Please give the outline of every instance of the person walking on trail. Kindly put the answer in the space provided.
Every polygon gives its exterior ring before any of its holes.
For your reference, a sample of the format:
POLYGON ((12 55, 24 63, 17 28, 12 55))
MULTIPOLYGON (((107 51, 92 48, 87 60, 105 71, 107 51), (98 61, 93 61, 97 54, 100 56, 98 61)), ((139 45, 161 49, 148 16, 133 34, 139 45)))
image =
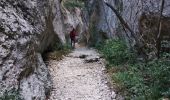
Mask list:
POLYGON ((75 48, 76 37, 77 33, 76 35, 76 31, 73 27, 73 29, 70 33, 71 45, 72 48, 75 48))

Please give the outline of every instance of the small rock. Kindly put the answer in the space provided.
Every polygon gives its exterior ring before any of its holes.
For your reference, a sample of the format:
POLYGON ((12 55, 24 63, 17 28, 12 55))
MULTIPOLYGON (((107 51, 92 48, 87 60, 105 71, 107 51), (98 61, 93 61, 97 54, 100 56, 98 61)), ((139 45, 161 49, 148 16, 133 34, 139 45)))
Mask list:
POLYGON ((98 62, 100 58, 98 57, 89 57, 85 59, 85 63, 89 63, 98 62))
POLYGON ((112 92, 112 98, 115 99, 116 98, 116 94, 113 90, 112 92))
POLYGON ((80 55, 79 58, 83 59, 87 57, 89 55, 80 55))

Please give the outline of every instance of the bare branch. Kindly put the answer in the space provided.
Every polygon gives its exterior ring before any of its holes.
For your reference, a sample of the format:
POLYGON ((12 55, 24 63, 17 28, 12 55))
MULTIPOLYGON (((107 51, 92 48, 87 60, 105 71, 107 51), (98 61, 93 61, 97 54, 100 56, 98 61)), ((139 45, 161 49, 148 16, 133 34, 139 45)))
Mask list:
POLYGON ((160 38, 162 27, 162 12, 163 14, 165 0, 162 0, 161 3, 161 9, 158 22, 158 33, 156 42, 157 52, 157 57, 160 58, 160 47, 161 49, 160 45, 161 47, 160 38))
POLYGON ((116 9, 105 0, 104 1, 104 2, 108 7, 112 9, 112 10, 118 18, 123 26, 124 27, 127 29, 129 30, 127 31, 130 31, 133 38, 137 41, 137 39, 135 35, 135 33, 126 22, 116 9))
POLYGON ((164 2, 166 1, 162 0, 161 5, 161 9, 159 17, 159 21, 158 24, 159 22, 158 27, 158 32, 157 39, 159 39, 161 34, 161 25, 162 19, 162 15, 164 8, 164 2))

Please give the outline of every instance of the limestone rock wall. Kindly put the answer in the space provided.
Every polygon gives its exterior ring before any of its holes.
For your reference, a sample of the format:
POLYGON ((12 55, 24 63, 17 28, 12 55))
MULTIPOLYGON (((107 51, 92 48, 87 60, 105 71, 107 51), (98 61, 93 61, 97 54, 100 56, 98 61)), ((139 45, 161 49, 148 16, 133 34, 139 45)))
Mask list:
POLYGON ((56 40, 60 41, 64 43, 65 41, 65 35, 63 31, 63 21, 61 13, 59 0, 0 0, 0 98, 7 92, 9 93, 14 90, 19 92, 21 99, 28 100, 45 100, 47 95, 48 95, 51 88, 51 80, 48 69, 44 63, 41 54, 42 53, 53 44, 56 40))
MULTIPOLYGON (((62 6, 62 13, 64 17, 63 19, 64 19, 65 32, 68 43, 70 39, 69 34, 72 30, 74 26, 75 30, 76 28, 77 35, 78 35, 82 36, 79 34, 82 34, 83 30, 83 24, 81 16, 81 9, 77 7, 73 7, 72 9, 67 9, 66 7, 62 6)), ((64 4, 64 1, 63 2, 64 4)))
MULTIPOLYGON (((119 20, 113 11, 108 7, 104 4, 104 0, 86 0, 85 2, 87 11, 88 11, 87 15, 88 22, 89 22, 91 26, 89 26, 90 30, 95 28, 96 33, 93 34, 95 34, 93 37, 92 31, 91 34, 92 40, 99 41, 101 40, 101 37, 103 37, 103 34, 110 38, 119 37, 123 37, 128 41, 133 41, 132 45, 134 45, 135 44, 134 39, 129 31, 124 31, 124 30, 119 20), (92 38, 94 37, 98 37, 97 39, 92 38)), ((115 8, 117 9, 117 10, 125 20, 133 31, 135 32, 135 36, 139 37, 141 32, 140 31, 140 20, 141 16, 145 13, 147 15, 158 15, 160 12, 161 0, 105 0, 115 8)), ((166 0, 165 0, 165 4, 164 9, 163 16, 168 17, 170 16, 169 12, 170 8, 169 3, 170 5, 170 1, 166 0)), ((154 29, 156 25, 153 27, 146 27, 150 30, 154 30, 154 29)), ((93 30, 92 30, 93 32, 95 31, 93 30)))
MULTIPOLYGON (((115 36, 116 30, 116 26, 117 20, 115 15, 114 17, 114 14, 111 9, 110 9, 104 4, 103 0, 87 0, 85 1, 86 11, 84 11, 85 22, 84 20, 85 23, 86 21, 90 35, 90 44, 94 45, 92 44, 100 42, 104 39, 102 38, 111 38, 115 36)), ((110 0, 112 4, 114 4, 113 0, 110 0)))

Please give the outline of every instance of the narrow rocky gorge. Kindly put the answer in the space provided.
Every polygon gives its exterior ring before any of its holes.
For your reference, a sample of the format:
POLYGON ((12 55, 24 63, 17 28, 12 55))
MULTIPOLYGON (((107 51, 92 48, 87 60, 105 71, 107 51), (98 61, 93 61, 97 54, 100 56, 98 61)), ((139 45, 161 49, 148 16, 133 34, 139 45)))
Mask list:
POLYGON ((78 42, 84 45, 94 47, 103 44, 106 39, 122 39, 130 50, 134 51, 142 62, 156 58, 158 52, 159 52, 170 51, 170 8, 170 0, 4 0, 0 0, 0 100, 3 98, 14 96, 16 100, 47 100, 45 99, 54 100, 117 100, 121 99, 107 84, 109 81, 105 72, 105 66, 103 60, 95 50, 86 48, 78 48, 74 50, 66 56, 61 61, 53 60, 49 60, 47 66, 45 63, 42 55, 54 49, 70 45, 70 34, 73 26, 78 34, 78 42), (105 3, 107 3, 114 7, 120 16, 116 16, 115 12, 105 3), (126 26, 121 22, 119 17, 126 22, 126 26), (71 3, 66 5, 67 1, 71 1, 71 3), (72 7, 69 10, 66 6, 72 7), (161 11, 161 5, 164 9, 161 11))

